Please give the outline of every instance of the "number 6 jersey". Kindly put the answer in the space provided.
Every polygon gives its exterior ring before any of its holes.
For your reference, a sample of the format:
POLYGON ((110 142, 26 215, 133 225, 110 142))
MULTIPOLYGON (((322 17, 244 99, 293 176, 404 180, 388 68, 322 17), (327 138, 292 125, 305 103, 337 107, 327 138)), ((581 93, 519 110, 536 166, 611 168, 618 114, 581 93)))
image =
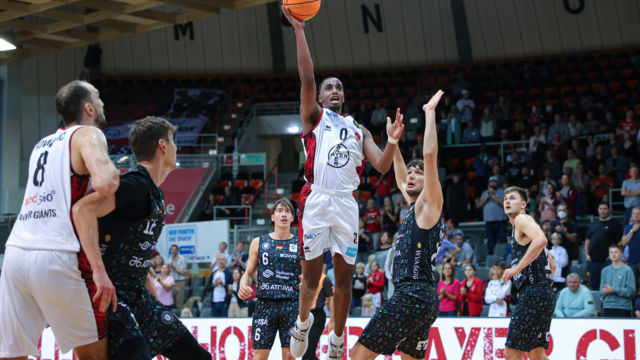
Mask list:
POLYGON ((71 207, 76 200, 83 195, 87 188, 88 176, 79 176, 72 173, 70 153, 70 143, 73 133, 82 126, 75 126, 60 130, 40 140, 35 146, 30 156, 28 178, 24 198, 20 212, 5 246, 15 246, 24 249, 80 252, 80 245, 75 233, 71 218, 71 207), (72 178, 79 180, 72 183, 72 178))

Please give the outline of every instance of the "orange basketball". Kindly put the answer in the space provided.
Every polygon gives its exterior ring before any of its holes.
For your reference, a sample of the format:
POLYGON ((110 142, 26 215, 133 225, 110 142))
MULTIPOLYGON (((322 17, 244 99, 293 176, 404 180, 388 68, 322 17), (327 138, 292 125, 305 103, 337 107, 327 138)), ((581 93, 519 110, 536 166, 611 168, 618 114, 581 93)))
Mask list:
POLYGON ((288 8, 292 16, 299 20, 304 21, 308 20, 312 18, 317 14, 320 9, 321 4, 321 0, 283 0, 283 5, 288 8))

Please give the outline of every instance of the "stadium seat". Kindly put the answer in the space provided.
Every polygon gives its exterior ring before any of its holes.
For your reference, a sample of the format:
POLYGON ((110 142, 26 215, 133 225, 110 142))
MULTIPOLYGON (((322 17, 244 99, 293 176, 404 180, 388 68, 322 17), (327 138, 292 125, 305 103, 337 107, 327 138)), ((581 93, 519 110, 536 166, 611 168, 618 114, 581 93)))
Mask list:
POLYGON ((209 307, 204 307, 200 312, 200 318, 204 318, 211 317, 211 308, 209 307))
POLYGON ((598 314, 599 313, 602 311, 601 305, 602 299, 602 293, 598 290, 591 290, 592 298, 593 296, 594 305, 595 308, 598 314))
POLYGON ((501 262, 502 256, 500 255, 487 255, 486 258, 485 262, 485 266, 490 267, 497 263, 501 262))
POLYGON ((363 201, 368 201, 371 197, 371 192, 369 191, 361 191, 360 198, 363 201))
POLYGON ((454 273, 454 278, 458 279, 460 281, 464 280, 466 277, 464 273, 464 266, 458 265, 460 266, 456 266, 454 273))
POLYGON ((488 317, 490 305, 483 305, 483 308, 480 316, 483 317, 488 317))
POLYGON ((497 243, 495 246, 494 251, 494 255, 502 257, 505 253, 507 247, 507 243, 505 242, 501 242, 503 243, 497 243))
POLYGON ((482 280, 490 278, 489 277, 489 273, 490 267, 491 265, 487 266, 480 266, 477 268, 476 275, 478 278, 482 280))
POLYGON ((577 273, 582 281, 586 281, 587 277, 586 264, 572 264, 570 267, 570 272, 575 273, 577 273))
POLYGON ((202 276, 195 276, 191 281, 190 287, 195 288, 199 288, 197 287, 203 286, 204 281, 204 277, 202 276))

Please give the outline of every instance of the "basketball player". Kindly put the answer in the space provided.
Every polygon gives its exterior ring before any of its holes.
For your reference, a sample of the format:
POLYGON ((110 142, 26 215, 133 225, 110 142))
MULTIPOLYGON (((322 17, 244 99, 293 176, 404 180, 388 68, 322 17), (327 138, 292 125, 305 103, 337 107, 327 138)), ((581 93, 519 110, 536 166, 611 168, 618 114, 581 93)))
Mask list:
MULTIPOLYGON (((425 112, 425 129, 423 149, 424 160, 411 160, 406 166, 398 148, 394 155, 394 168, 398 187, 407 201, 411 206, 399 229, 393 265, 394 294, 374 315, 351 352, 351 359, 374 359, 380 354, 391 355, 398 348, 403 359, 424 359, 431 325, 435 322, 438 312, 437 277, 435 267, 435 260, 443 235, 443 221, 442 214, 443 194, 438 177, 437 164, 438 145, 435 118, 435 109, 444 92, 438 91, 423 108, 425 112)), ((396 114, 396 121, 403 121, 399 110, 396 114)))
POLYGON ((77 203, 78 213, 76 220, 79 238, 87 237, 95 241, 98 237, 97 227, 106 268, 115 285, 118 296, 117 310, 107 312, 109 324, 109 354, 111 359, 127 359, 136 360, 149 359, 159 354, 171 359, 211 359, 210 354, 202 348, 188 330, 168 308, 162 305, 145 287, 155 245, 164 225, 164 195, 159 187, 176 167, 176 146, 173 140, 176 127, 163 118, 148 117, 135 122, 130 129, 129 142, 138 164, 121 176, 120 186, 115 194, 105 199, 91 194, 77 203))
POLYGON ((86 192, 90 183, 97 196, 110 196, 119 187, 119 173, 108 157, 106 140, 101 130, 105 123, 103 104, 96 89, 88 82, 74 81, 60 88, 56 95, 56 108, 66 127, 38 141, 31 154, 25 196, 20 213, 8 239, 0 281, 0 358, 25 358, 29 355, 39 357, 38 342, 47 323, 51 326, 61 350, 67 352, 73 348, 78 359, 107 359, 107 334, 105 310, 116 305, 115 291, 103 264, 97 240, 78 239, 74 230, 72 207, 86 192))
POLYGON ((542 230, 532 217, 525 213, 528 199, 524 189, 514 186, 504 190, 505 196, 503 202, 504 210, 514 228, 512 248, 513 254, 512 267, 504 271, 502 279, 505 284, 513 278, 513 287, 516 292, 519 305, 513 310, 506 342, 505 355, 507 360, 522 359, 525 352, 529 359, 535 360, 548 359, 543 350, 549 346, 549 331, 555 304, 552 284, 553 262, 549 256, 546 248, 547 240, 542 230))
POLYGON ((343 351, 343 332, 350 305, 352 278, 358 246, 358 206, 352 194, 359 184, 359 178, 364 166, 365 156, 377 171, 384 174, 389 170, 397 144, 404 127, 401 122, 394 122, 388 129, 389 140, 384 152, 380 151, 369 132, 351 117, 342 113, 344 98, 343 86, 339 79, 333 77, 325 78, 317 90, 314 75, 313 64, 304 33, 304 22, 297 20, 283 7, 284 14, 294 28, 297 47, 298 69, 301 82, 301 98, 300 113, 302 120, 302 138, 306 155, 305 172, 306 185, 302 189, 299 201, 300 233, 300 249, 304 259, 302 263, 303 282, 300 294, 299 315, 295 326, 291 331, 291 352, 294 357, 302 357, 308 347, 308 333, 313 321, 310 310, 322 272, 323 256, 326 249, 331 251, 335 270, 334 331, 329 334, 329 358, 341 358, 343 351))
POLYGON ((290 232, 290 226, 294 219, 293 214, 293 206, 288 199, 282 198, 276 201, 272 211, 271 219, 274 224, 274 231, 253 239, 250 245, 249 255, 246 270, 240 281, 239 298, 243 300, 248 300, 252 293, 251 283, 257 269, 257 303, 253 314, 252 331, 254 359, 259 360, 266 360, 269 356, 270 350, 278 332, 282 350, 282 359, 293 360, 289 347, 290 343, 288 332, 295 324, 298 306, 300 265, 299 244, 298 238, 290 232))

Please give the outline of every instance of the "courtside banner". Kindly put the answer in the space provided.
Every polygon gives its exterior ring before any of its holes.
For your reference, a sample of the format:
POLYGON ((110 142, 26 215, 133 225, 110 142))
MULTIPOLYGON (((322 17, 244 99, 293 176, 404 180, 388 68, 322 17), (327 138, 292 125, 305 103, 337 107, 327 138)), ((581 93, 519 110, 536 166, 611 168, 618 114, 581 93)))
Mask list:
POLYGON ((213 262, 218 252, 218 247, 221 242, 228 242, 229 224, 229 220, 218 220, 214 221, 206 221, 165 225, 156 244, 156 249, 165 260, 166 263, 170 256, 170 247, 175 244, 179 247, 179 251, 187 263, 209 262, 213 262))
MULTIPOLYGON (((640 321, 632 319, 627 320, 609 319, 554 319, 551 326, 550 345, 547 353, 550 360, 602 360, 606 359, 635 360, 640 352, 640 345, 638 338, 640 331, 640 321)), ((427 352, 426 360, 477 360, 504 359, 504 348, 509 322, 509 318, 464 318, 439 318, 432 328, 428 341, 420 346, 426 346, 427 352)), ((221 360, 244 360, 253 359, 251 331, 251 318, 221 318, 219 319, 183 319, 184 324, 190 329, 203 347, 212 353, 212 359, 221 360)), ((47 328, 43 334, 41 341, 42 359, 55 360, 75 359, 71 353, 60 354, 51 330, 47 328)), ((350 318, 347 322, 345 335, 347 348, 352 348, 369 320, 368 318, 350 318)), ((320 345, 316 352, 318 356, 326 354, 327 348, 326 330, 320 340, 320 345)), ((282 359, 278 338, 268 359, 282 359)), ((378 359, 400 359, 399 354, 389 357, 379 356, 378 359)), ((348 353, 345 352, 344 360, 348 359, 348 353)), ((165 359, 159 355, 158 359, 165 359)))

